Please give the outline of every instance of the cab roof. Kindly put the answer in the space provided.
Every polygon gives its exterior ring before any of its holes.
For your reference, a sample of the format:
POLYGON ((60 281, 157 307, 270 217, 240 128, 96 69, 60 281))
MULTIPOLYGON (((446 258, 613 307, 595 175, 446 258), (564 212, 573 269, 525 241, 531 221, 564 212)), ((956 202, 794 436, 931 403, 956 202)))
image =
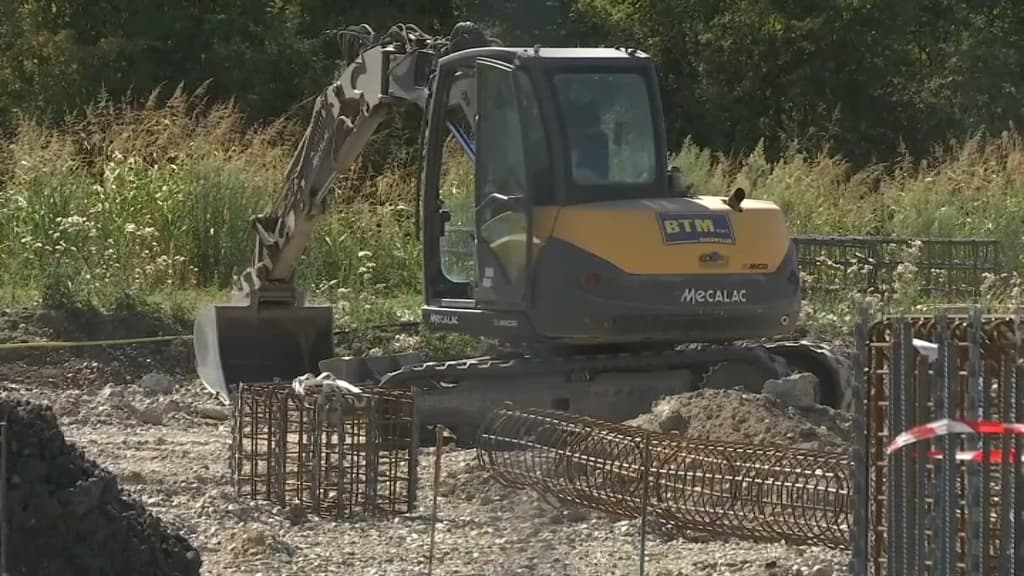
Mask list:
POLYGON ((562 47, 518 47, 488 46, 463 50, 447 55, 441 59, 441 64, 480 57, 488 57, 511 62, 517 59, 546 60, 597 60, 650 59, 649 55, 637 49, 627 48, 562 47))
POLYGON ((508 49, 515 52, 518 57, 523 58, 527 57, 532 58, 568 59, 577 58, 600 59, 623 58, 648 58, 647 54, 639 50, 631 49, 580 47, 576 48, 554 47, 539 47, 533 48, 518 47, 508 49))

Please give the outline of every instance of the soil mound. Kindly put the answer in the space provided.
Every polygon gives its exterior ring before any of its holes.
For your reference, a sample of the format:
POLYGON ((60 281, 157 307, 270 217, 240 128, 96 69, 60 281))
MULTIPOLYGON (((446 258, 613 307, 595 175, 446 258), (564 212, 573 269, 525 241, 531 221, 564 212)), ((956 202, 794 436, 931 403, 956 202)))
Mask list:
POLYGON ((9 443, 8 462, 8 566, 12 575, 52 576, 65 575, 117 575, 190 576, 200 574, 201 561, 198 551, 182 536, 169 530, 161 521, 136 502, 122 495, 115 476, 87 458, 75 447, 67 443, 49 407, 22 400, 0 399, 0 419, 8 422, 9 443))
POLYGON ((695 392, 663 398, 654 404, 651 411, 624 423, 653 431, 677 433, 687 438, 774 445, 796 448, 843 452, 848 449, 852 422, 847 414, 824 406, 805 408, 790 407, 772 396, 757 394, 737 390, 706 389, 695 392))

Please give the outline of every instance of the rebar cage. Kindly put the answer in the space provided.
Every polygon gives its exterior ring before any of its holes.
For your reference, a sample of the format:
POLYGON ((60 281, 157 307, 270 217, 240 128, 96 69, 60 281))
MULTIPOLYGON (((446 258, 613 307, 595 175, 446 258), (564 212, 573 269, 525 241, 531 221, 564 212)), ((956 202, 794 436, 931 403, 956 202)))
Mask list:
POLYGON ((411 394, 402 391, 375 389, 354 393, 316 384, 304 386, 301 393, 288 384, 255 383, 241 385, 234 409, 231 467, 235 492, 240 496, 272 502, 280 506, 300 505, 308 512, 324 518, 344 519, 360 515, 403 514, 413 511, 416 502, 418 434, 411 394))
POLYGON ((713 535, 737 537, 757 541, 785 541, 796 544, 816 544, 840 548, 849 547, 848 523, 852 489, 847 454, 690 439, 552 410, 505 408, 495 411, 482 427, 478 442, 478 458, 499 482, 511 487, 528 489, 625 518, 652 517, 666 529, 697 530, 713 535))
POLYGON ((914 444, 889 455, 885 448, 896 435, 913 427, 945 418, 1012 422, 1024 420, 1024 382, 1021 371, 1021 327, 1017 317, 985 316, 976 308, 966 315, 890 316, 877 319, 862 309, 857 327, 854 360, 854 487, 856 504, 852 522, 853 574, 901 576, 905 574, 941 575, 956 574, 1008 576, 1024 572, 1021 529, 1024 492, 1020 436, 947 436, 914 444), (934 344, 934 359, 917 348, 934 344))
POLYGON ((792 237, 797 247, 800 273, 807 278, 806 293, 825 292, 830 290, 858 288, 864 293, 871 292, 884 297, 897 289, 900 265, 914 268, 913 276, 923 297, 977 297, 986 275, 995 275, 1001 271, 999 244, 995 239, 963 239, 831 236, 801 235, 792 237))

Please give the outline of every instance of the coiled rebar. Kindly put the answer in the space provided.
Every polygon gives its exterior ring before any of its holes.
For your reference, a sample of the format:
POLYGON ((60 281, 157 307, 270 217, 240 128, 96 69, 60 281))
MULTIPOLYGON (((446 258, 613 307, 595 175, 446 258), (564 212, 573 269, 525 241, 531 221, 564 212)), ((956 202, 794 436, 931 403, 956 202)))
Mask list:
POLYGON ((688 439, 551 410, 502 408, 493 412, 481 429, 477 447, 479 460, 504 486, 529 488, 554 497, 626 518, 640 518, 644 507, 643 478, 647 477, 646 514, 670 528, 697 530, 713 535, 738 537, 758 541, 784 541, 795 544, 815 544, 848 549, 852 486, 848 457, 842 454, 688 439))

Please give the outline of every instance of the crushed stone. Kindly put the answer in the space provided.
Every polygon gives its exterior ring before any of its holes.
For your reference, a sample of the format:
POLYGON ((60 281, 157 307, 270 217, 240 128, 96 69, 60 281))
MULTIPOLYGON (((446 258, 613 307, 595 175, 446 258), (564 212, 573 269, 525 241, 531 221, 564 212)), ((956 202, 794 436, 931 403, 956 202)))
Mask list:
MULTIPOLYGON (((202 558, 202 576, 257 574, 265 576, 350 574, 410 576, 427 574, 433 494, 434 449, 422 448, 419 460, 419 502, 411 515, 336 521, 304 516, 299 510, 235 496, 228 464, 231 424, 228 409, 195 379, 193 359, 187 342, 127 347, 85 348, 0 355, 0 392, 52 406, 67 438, 83 448, 96 462, 117 475, 120 486, 195 546, 202 558), (128 408, 174 399, 179 409, 165 415, 161 426, 141 426, 128 408), (175 380, 174 391, 156 398, 138 385, 146 373, 165 373, 175 380)), ((509 488, 496 481, 477 460, 476 451, 448 448, 443 453, 433 573, 473 575, 601 576, 638 573, 639 561, 639 522, 621 520, 599 512, 552 501, 532 491, 509 488)), ((838 576, 848 574, 849 552, 818 547, 708 539, 695 534, 669 539, 648 533, 646 573, 659 576, 805 574, 819 567, 838 576)), ((152 574, 149 568, 121 573, 152 574)), ((702 431, 699 422, 692 422, 691 433, 702 431)), ((37 330, 27 317, 28 331, 37 330)))

